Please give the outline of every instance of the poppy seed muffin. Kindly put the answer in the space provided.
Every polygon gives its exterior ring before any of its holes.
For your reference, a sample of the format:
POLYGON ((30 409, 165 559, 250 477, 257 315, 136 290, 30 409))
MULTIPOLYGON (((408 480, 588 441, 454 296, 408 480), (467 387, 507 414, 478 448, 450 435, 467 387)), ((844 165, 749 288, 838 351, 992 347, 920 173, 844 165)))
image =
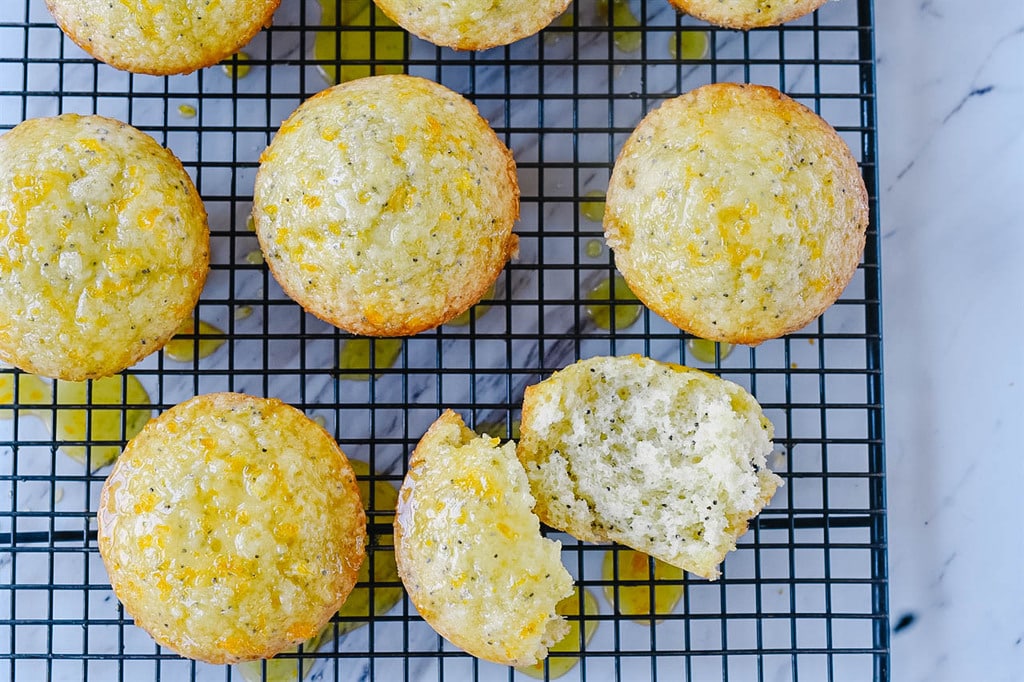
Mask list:
POLYGON ((441 325, 463 313, 482 298, 518 247, 511 227, 518 216, 518 187, 512 155, 469 101, 454 92, 429 80, 399 74, 354 80, 326 90, 306 101, 285 122, 262 156, 255 186, 253 216, 264 258, 282 289, 312 314, 351 333, 374 336, 406 336, 441 325))
POLYGON ((705 86, 668 101, 647 115, 630 136, 616 161, 607 193, 604 230, 616 264, 630 288, 644 304, 675 325, 700 338, 737 344, 755 344, 802 328, 832 304, 849 283, 862 256, 868 219, 868 196, 855 159, 835 130, 810 110, 770 87, 724 83, 705 86))
POLYGON ((0 358, 20 369, 49 377, 75 381, 113 375, 162 347, 192 312, 204 285, 209 265, 209 233, 204 205, 178 158, 147 135, 126 124, 104 117, 69 114, 26 121, 0 137, 0 358))
POLYGON ((822 6, 827 0, 669 0, 669 2, 681 11, 719 26, 744 30, 761 27, 774 26, 793 20, 810 13, 822 6))
POLYGON ((120 69, 142 74, 159 75, 182 74, 215 64, 232 55, 249 42, 264 26, 268 26, 281 0, 223 0, 200 2, 187 0, 46 0, 48 8, 63 31, 78 45, 97 59, 120 69))
POLYGON ((621 357, 596 357, 575 363, 525 390, 517 455, 524 466, 537 504, 534 510, 544 523, 586 541, 614 541, 711 580, 719 575, 718 567, 749 523, 771 499, 781 479, 767 468, 766 457, 772 450, 773 427, 754 398, 742 387, 705 372, 634 355, 621 357))
POLYGON ((379 8, 393 21, 415 35, 436 45, 462 50, 482 50, 511 43, 538 33, 566 10, 572 0, 542 0, 533 3, 502 0, 487 2, 480 0, 447 0, 443 2, 415 0, 374 0, 379 8))
POLYGON ((98 515, 98 546, 113 588, 128 613, 161 644, 187 657, 212 663, 229 663, 269 657, 316 635, 344 603, 356 582, 365 555, 366 521, 353 469, 333 438, 301 412, 279 401, 231 393, 198 396, 163 413, 130 441, 102 489, 98 515))
POLYGON ((460 416, 448 410, 439 417, 420 440, 410 460, 409 470, 400 492, 394 527, 395 547, 398 570, 410 598, 422 617, 439 633, 474 656, 505 665, 532 665, 548 656, 548 648, 568 633, 568 624, 557 612, 558 603, 573 592, 573 580, 560 561, 560 543, 542 537, 525 471, 516 458, 514 442, 499 446, 498 439, 478 435, 465 426, 460 416))

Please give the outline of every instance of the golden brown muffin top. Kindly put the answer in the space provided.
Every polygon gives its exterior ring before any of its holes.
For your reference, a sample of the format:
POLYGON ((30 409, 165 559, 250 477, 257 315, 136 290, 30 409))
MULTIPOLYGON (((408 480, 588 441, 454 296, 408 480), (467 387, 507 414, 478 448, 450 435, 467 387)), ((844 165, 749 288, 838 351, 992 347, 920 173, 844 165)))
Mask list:
POLYGON ((641 121, 621 151, 609 184, 604 222, 605 235, 628 286, 652 310, 697 337, 752 345, 804 327, 835 301, 852 278, 863 251, 868 217, 867 193, 855 159, 839 135, 815 113, 771 87, 725 83, 705 86, 664 103, 641 121))
POLYGON ((366 521, 353 470, 332 436, 297 410, 281 402, 232 393, 201 395, 166 411, 130 441, 103 488, 98 515, 98 545, 115 592, 135 621, 160 643, 188 657, 216 664, 267 657, 316 635, 348 597, 365 556, 366 521))
POLYGON ((0 359, 33 373, 74 381, 114 374, 163 346, 192 312, 205 282, 209 260, 209 233, 205 209, 195 187, 176 157, 147 135, 124 123, 103 117, 69 115, 28 120, 0 137, 0 359))

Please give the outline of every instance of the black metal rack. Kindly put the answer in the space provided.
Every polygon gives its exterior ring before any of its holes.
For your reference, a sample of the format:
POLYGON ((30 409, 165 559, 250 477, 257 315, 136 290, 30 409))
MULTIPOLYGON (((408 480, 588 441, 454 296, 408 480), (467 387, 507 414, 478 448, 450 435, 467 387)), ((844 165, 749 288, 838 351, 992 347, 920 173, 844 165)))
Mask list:
MULTIPOLYGON (((259 247, 246 225, 258 156, 284 118, 304 99, 327 86, 311 53, 316 33, 328 32, 341 42, 368 31, 371 46, 393 27, 321 26, 315 0, 284 0, 273 25, 246 47, 251 71, 242 79, 229 78, 219 66, 170 79, 129 75, 93 61, 60 33, 40 0, 6 0, 0 7, 0 132, 30 117, 68 112, 99 113, 126 120, 172 148, 195 179, 212 219, 212 272, 195 316, 222 329, 223 346, 208 357, 181 364, 159 352, 129 370, 149 391, 151 406, 117 401, 104 409, 167 408, 198 393, 233 390, 277 397, 324 419, 350 457, 368 461, 376 479, 400 483, 408 454, 440 409, 451 407, 476 424, 492 423, 511 436, 524 386, 581 357, 635 352, 709 369, 752 389, 775 424, 779 454, 772 459, 787 483, 726 561, 718 583, 684 576, 682 601, 659 622, 640 624, 618 614, 604 592, 620 583, 602 579, 601 561, 608 547, 581 544, 560 533, 566 566, 599 600, 598 627, 579 664, 562 679, 885 680, 889 675, 879 248, 877 223, 875 91, 872 0, 840 0, 784 27, 741 33, 712 27, 678 14, 663 0, 630 0, 641 26, 626 26, 594 0, 578 0, 568 16, 533 38, 482 53, 455 53, 407 36, 405 58, 359 62, 392 66, 442 82, 472 99, 515 153, 522 188, 521 253, 500 278, 488 310, 476 308, 467 326, 447 326, 404 340, 398 362, 363 380, 337 366, 347 335, 303 313, 248 254, 259 247), (604 330, 592 323, 588 305, 632 306, 630 301, 587 298, 594 284, 615 273, 610 252, 594 247, 601 227, 580 214, 591 190, 604 190, 616 153, 643 114, 665 99, 706 83, 728 80, 774 85, 817 111, 837 128, 858 157, 871 195, 871 220, 863 265, 839 302, 803 331, 705 363, 694 358, 683 334, 647 310, 628 328, 604 330), (709 52, 699 58, 675 60, 667 45, 680 30, 708 32, 709 52), (615 45, 621 32, 635 32, 639 50, 625 53, 615 45)), ((59 451, 60 446, 97 444, 91 430, 80 441, 56 440, 54 407, 15 403, 0 424, 0 680, 242 679, 236 670, 189 662, 159 647, 128 618, 110 591, 96 547, 94 513, 107 468, 95 472, 59 451)), ((295 655, 323 679, 421 680, 527 679, 512 670, 477 661, 441 640, 405 602, 319 650, 295 655)), ((21 372, 0 368, 0 380, 21 382, 21 372)), ((388 531, 378 514, 370 530, 388 531)))

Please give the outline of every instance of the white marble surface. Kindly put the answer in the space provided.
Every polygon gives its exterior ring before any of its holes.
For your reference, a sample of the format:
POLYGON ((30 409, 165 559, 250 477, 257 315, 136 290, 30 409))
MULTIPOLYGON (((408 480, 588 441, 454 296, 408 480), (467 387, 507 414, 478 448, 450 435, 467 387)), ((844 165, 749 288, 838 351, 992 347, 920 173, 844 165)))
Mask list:
POLYGON ((966 3, 947 0, 876 3, 884 298, 888 492, 892 623, 911 613, 914 622, 892 635, 893 680, 1024 680, 1024 590, 1020 583, 1024 536, 1018 529, 1020 482, 1024 476, 1020 429, 1024 421, 1024 357, 1019 347, 1024 328, 1024 237, 1020 217, 1024 184, 1024 2, 1013 0, 966 3))

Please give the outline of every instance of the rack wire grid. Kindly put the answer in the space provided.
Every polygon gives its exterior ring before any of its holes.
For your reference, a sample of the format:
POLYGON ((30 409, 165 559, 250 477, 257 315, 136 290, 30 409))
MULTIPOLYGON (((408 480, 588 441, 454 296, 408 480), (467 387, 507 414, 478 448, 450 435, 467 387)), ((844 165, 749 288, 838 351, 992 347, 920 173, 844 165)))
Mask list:
MULTIPOLYGON (((744 33, 715 28, 675 12, 664 0, 630 0, 623 6, 581 0, 541 35, 477 54, 436 48, 372 17, 370 28, 321 24, 321 7, 312 0, 285 0, 270 27, 247 45, 249 74, 235 78, 221 66, 174 78, 131 75, 97 63, 61 34, 41 0, 5 0, 0 5, 0 131, 33 117, 69 112, 98 113, 124 120, 154 136, 180 156, 208 205, 212 234, 212 271, 194 317, 218 327, 186 338, 225 342, 212 355, 181 363, 158 352, 127 371, 148 391, 148 402, 121 394, 99 408, 100 396, 61 408, 86 410, 92 426, 82 435, 59 432, 57 403, 29 406, 14 398, 0 427, 0 680, 242 679, 238 669, 183 660, 136 628, 111 591, 96 546, 94 511, 108 467, 92 470, 101 445, 96 418, 112 414, 121 425, 106 445, 123 446, 128 408, 158 412, 202 392, 233 390, 280 398, 323 420, 350 457, 368 462, 374 480, 400 484, 411 448, 444 407, 459 411, 472 423, 512 436, 524 387, 581 357, 635 352, 708 369, 751 389, 775 424, 777 451, 771 461, 786 483, 725 561, 717 583, 688 576, 663 583, 684 588, 678 605, 655 621, 635 621, 615 608, 623 586, 646 586, 653 600, 655 583, 602 576, 603 557, 620 551, 547 531, 563 543, 563 559, 579 584, 597 596, 598 611, 580 617, 597 628, 567 680, 887 680, 889 668, 883 424, 872 2, 839 0, 782 27, 744 33), (400 341, 400 355, 392 366, 338 369, 348 335, 308 315, 284 295, 254 254, 258 243, 247 225, 258 158, 283 119, 303 100, 328 85, 312 50, 321 32, 334 42, 404 40, 401 58, 361 58, 350 64, 404 71, 441 82, 471 98, 515 154, 522 191, 521 251, 465 326, 448 325, 400 341), (754 82, 779 87, 835 125, 858 159, 872 198, 864 262, 840 301, 800 332, 704 362, 693 356, 687 335, 645 309, 632 324, 623 289, 598 299, 589 292, 616 272, 598 224, 580 213, 606 186, 617 151, 645 113, 666 99, 716 80, 754 82), (676 60, 668 45, 689 30, 709 37, 707 53, 676 60), (609 330, 594 324, 594 308, 615 309, 609 330), (65 455, 76 446, 87 446, 88 465, 65 455)), ((406 599, 314 652, 292 654, 303 672, 324 680, 524 680, 522 673, 474 659, 437 636, 406 599)), ((371 554, 391 551, 387 512, 370 514, 371 554)), ((325 0, 336 17, 359 0, 325 0)), ((27 375, 4 367, 0 380, 21 384, 27 375)), ((374 579, 360 584, 372 592, 400 584, 374 579)), ((332 636, 357 623, 337 617, 332 636)))

